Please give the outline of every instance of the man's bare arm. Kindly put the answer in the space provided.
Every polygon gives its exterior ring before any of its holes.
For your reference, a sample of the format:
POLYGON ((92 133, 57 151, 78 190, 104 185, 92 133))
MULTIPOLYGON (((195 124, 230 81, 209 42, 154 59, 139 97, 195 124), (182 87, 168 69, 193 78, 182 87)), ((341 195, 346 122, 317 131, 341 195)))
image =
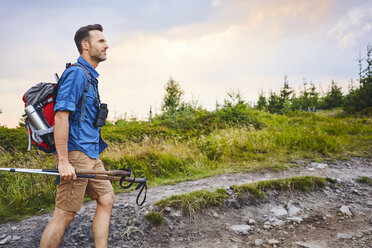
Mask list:
POLYGON ((54 139, 57 152, 58 156, 58 169, 60 176, 62 180, 72 180, 70 179, 76 180, 76 176, 75 171, 73 167, 69 162, 68 157, 68 148, 69 126, 69 117, 70 111, 58 111, 55 115, 54 135, 54 139))

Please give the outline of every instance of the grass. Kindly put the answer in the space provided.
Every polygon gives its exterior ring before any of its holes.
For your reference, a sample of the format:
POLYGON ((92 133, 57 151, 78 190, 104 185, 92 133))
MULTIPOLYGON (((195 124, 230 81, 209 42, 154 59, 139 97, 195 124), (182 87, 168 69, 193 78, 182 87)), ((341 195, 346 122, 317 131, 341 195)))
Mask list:
MULTIPOLYGON (((55 177, 50 177, 43 175, 37 175, 18 173, 0 172, 0 222, 11 220, 17 220, 32 215, 43 213, 54 208, 55 186, 55 177)), ((11 154, 2 152, 0 155, 0 167, 23 168, 51 168, 50 165, 52 161, 50 156, 42 158, 38 156, 29 154, 24 154, 19 152, 11 154)))
POLYGON ((357 182, 365 184, 372 185, 372 179, 368 177, 364 176, 363 176, 359 178, 358 177, 357 182))
MULTIPOLYGON (((202 178, 224 173, 248 172, 265 169, 274 170, 283 170, 296 165, 295 160, 305 162, 338 159, 347 159, 351 156, 371 157, 372 141, 372 118, 332 115, 327 112, 312 113, 308 112, 298 112, 285 115, 277 115, 259 111, 249 110, 243 114, 249 116, 244 123, 216 123, 212 113, 199 114, 194 117, 161 122, 155 120, 153 124, 138 122, 120 122, 116 125, 109 125, 102 129, 102 137, 110 143, 110 147, 100 156, 107 170, 130 168, 135 172, 137 177, 147 177, 149 186, 169 184, 202 178)), ((28 175, 0 173, 0 222, 19 219, 26 216, 38 214, 53 209, 55 190, 54 177, 47 178, 39 175, 28 175)), ((27 137, 23 129, 7 129, 2 127, 0 137, 0 167, 39 168, 54 168, 53 159, 48 156, 40 157, 31 152, 25 152, 22 145, 18 151, 13 144, 27 144, 27 137), (8 137, 14 137, 14 142, 8 137)), ((113 183, 116 192, 123 192, 117 183, 113 183)))
MULTIPOLYGON (((309 192, 312 190, 325 187, 327 183, 336 183, 333 179, 309 176, 302 176, 300 177, 293 177, 281 179, 261 181, 249 184, 235 185, 230 187, 236 196, 240 198, 246 196, 259 200, 264 199, 265 195, 264 191, 271 190, 290 191, 301 190, 299 191, 309 192)), ((179 195, 174 195, 168 198, 159 201, 154 204, 158 207, 158 212, 152 213, 153 217, 144 217, 147 218, 161 219, 159 215, 168 207, 181 210, 183 214, 190 216, 194 216, 202 210, 223 205, 225 200, 230 197, 226 190, 221 188, 213 192, 206 190, 201 190, 179 195)))
POLYGON ((208 208, 214 206, 221 206, 224 199, 228 198, 227 190, 223 189, 218 189, 214 192, 206 190, 201 190, 185 194, 178 195, 174 195, 168 198, 159 201, 154 204, 159 207, 159 212, 162 212, 168 207, 179 209, 185 214, 192 216, 199 210, 208 208))
POLYGON ((144 216, 144 219, 148 221, 149 222, 151 226, 156 227, 161 226, 164 222, 164 218, 162 214, 158 212, 150 212, 144 216))
POLYGON ((305 192, 309 192, 311 190, 315 188, 324 188, 328 180, 324 178, 315 177, 311 176, 302 176, 300 177, 294 177, 281 179, 260 181, 255 183, 231 186, 231 189, 239 196, 243 196, 248 194, 251 197, 258 199, 263 199, 265 195, 264 192, 266 190, 274 190, 287 191, 300 190, 305 192))

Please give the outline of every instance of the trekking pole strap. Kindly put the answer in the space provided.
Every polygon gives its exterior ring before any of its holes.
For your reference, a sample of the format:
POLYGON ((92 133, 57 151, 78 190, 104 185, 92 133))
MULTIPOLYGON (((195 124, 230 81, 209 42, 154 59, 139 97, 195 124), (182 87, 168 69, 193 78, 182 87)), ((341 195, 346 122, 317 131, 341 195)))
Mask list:
POLYGON ((141 183, 137 185, 136 190, 140 188, 141 188, 138 194, 136 199, 136 203, 138 206, 142 206, 144 203, 146 199, 147 193, 147 186, 146 182, 142 183, 141 183), (145 190, 144 197, 140 204, 139 202, 139 200, 141 193, 142 195, 143 190, 145 190))

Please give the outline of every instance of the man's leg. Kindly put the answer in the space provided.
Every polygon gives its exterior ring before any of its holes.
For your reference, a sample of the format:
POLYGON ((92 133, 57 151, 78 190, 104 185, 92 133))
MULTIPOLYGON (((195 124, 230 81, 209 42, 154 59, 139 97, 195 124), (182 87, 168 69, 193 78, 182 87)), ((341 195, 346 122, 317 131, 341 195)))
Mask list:
POLYGON ((110 223, 112 208, 114 203, 115 197, 113 191, 111 191, 97 198, 97 205, 96 210, 93 221, 92 229, 95 242, 95 247, 98 248, 104 247, 108 247, 108 238, 110 227, 110 223))
POLYGON ((41 248, 51 248, 58 247, 61 242, 64 235, 64 233, 66 229, 74 217, 75 213, 62 210, 56 207, 53 215, 51 219, 43 233, 41 238, 40 245, 41 248))

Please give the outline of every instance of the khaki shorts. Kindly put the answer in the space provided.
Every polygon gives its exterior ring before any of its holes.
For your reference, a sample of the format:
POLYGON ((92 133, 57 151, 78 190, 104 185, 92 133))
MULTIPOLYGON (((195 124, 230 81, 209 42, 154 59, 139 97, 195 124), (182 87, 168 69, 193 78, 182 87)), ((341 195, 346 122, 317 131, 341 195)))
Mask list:
MULTIPOLYGON (((76 212, 80 210, 84 197, 85 193, 93 200, 95 200, 101 196, 113 190, 110 180, 103 180, 83 178, 77 178, 76 182, 72 180, 69 181, 61 180, 59 185, 57 186, 56 203, 56 207, 65 211, 72 212, 76 212)), ((105 171, 104 167, 100 159, 93 159, 89 157, 84 153, 77 150, 69 151, 68 155, 69 161, 73 167, 77 170, 90 170, 105 171)), ((58 156, 56 154, 54 158, 57 166, 58 156)))

